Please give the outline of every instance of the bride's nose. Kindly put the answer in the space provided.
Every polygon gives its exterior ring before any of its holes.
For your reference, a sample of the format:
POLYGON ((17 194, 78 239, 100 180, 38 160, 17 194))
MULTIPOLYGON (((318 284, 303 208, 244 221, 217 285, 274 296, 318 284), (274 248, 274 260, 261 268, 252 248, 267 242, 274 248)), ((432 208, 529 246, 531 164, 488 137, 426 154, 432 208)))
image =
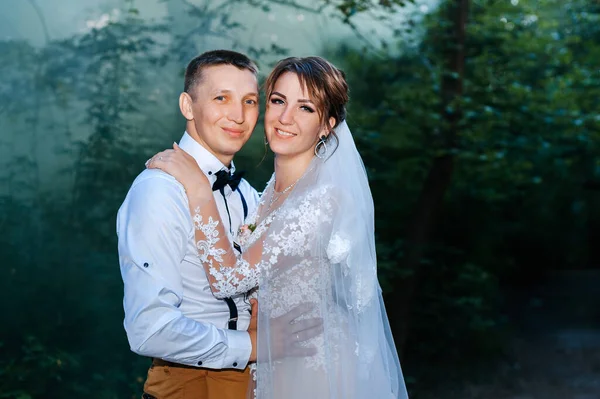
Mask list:
POLYGON ((285 108, 279 116, 278 120, 281 124, 288 125, 293 123, 293 112, 291 108, 289 107, 285 107, 285 108))

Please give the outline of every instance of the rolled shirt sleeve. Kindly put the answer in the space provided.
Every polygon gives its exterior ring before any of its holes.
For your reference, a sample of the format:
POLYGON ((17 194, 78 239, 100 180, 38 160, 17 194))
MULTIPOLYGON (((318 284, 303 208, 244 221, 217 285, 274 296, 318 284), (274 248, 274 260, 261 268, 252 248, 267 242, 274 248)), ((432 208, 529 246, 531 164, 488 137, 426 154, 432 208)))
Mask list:
POLYGON ((142 173, 134 183, 118 213, 117 220, 118 247, 121 272, 124 284, 124 306, 125 314, 124 325, 132 351, 141 355, 158 358, 182 364, 216 369, 227 368, 245 369, 252 349, 249 334, 245 331, 219 329, 212 324, 199 321, 186 317, 179 308, 183 299, 183 288, 180 265, 185 255, 188 241, 192 239, 194 234, 186 196, 182 186, 174 179, 161 171, 147 170, 142 173))

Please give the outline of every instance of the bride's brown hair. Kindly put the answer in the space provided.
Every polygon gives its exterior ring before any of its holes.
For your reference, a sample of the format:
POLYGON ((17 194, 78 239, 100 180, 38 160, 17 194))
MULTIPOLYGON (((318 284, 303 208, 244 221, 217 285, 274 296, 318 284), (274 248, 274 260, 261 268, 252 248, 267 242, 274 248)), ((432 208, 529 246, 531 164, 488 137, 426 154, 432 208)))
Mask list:
POLYGON ((294 73, 298 78, 301 85, 306 87, 309 95, 315 103, 319 115, 323 123, 327 123, 329 132, 346 119, 346 105, 349 99, 348 88, 344 73, 328 61, 318 56, 302 57, 291 57, 280 60, 267 78, 264 85, 267 101, 273 91, 276 82, 280 76, 287 72, 294 73), (329 126, 329 118, 335 118, 335 126, 329 126))

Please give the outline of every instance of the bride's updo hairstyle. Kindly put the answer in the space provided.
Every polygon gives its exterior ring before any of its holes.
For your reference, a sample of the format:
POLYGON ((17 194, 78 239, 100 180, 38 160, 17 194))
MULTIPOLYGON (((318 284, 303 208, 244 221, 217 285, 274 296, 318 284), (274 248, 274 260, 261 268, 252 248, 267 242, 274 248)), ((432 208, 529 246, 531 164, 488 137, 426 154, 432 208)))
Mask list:
POLYGON ((309 57, 290 57, 279 61, 267 78, 264 85, 267 101, 274 89, 275 84, 281 75, 287 72, 293 73, 298 77, 300 84, 306 88, 311 99, 315 104, 319 116, 322 122, 328 124, 331 117, 335 118, 335 126, 327 126, 331 134, 327 138, 328 143, 335 134, 333 129, 346 119, 346 105, 349 99, 348 86, 343 72, 325 59, 317 56, 309 57))

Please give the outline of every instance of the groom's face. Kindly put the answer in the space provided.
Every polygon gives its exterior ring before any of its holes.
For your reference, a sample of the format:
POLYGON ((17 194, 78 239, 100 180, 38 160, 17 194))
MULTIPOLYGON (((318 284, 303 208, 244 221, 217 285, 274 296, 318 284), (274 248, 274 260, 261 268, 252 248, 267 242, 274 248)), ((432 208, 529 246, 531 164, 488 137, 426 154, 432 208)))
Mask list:
POLYGON ((184 114, 188 120, 188 132, 201 144, 205 147, 227 166, 229 164, 234 154, 238 152, 250 137, 256 125, 259 113, 258 98, 258 84, 256 76, 250 71, 229 65, 218 65, 205 68, 202 72, 202 79, 192 91, 193 95, 190 99, 189 109, 193 119, 184 114))

